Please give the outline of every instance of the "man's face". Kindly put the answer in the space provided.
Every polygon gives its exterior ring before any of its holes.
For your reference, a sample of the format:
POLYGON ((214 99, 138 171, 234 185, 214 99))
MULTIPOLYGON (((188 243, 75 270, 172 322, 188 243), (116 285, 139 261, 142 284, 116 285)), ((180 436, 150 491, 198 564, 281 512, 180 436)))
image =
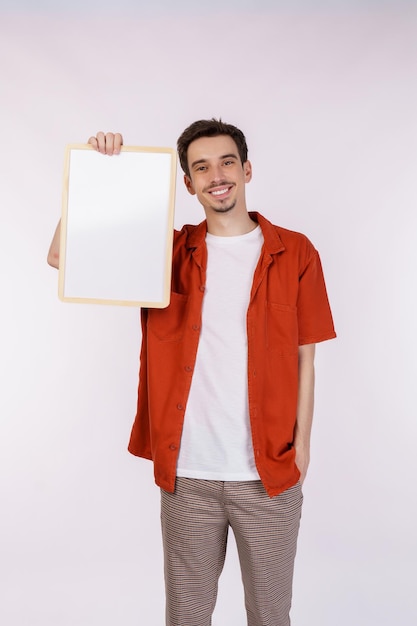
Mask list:
POLYGON ((185 175, 184 180, 187 188, 190 193, 197 196, 206 213, 226 213, 235 209, 246 211, 245 192, 245 184, 251 180, 251 164, 247 160, 242 166, 235 141, 227 134, 214 137, 202 137, 192 142, 189 146, 187 156, 190 176, 185 175))

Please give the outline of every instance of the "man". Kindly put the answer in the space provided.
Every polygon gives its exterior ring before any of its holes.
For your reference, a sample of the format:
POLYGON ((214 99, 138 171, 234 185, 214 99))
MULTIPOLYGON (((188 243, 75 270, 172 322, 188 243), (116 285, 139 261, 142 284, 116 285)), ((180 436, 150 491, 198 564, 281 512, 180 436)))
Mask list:
MULTIPOLYGON (((313 405, 315 343, 335 337, 334 330, 318 253, 305 236, 270 224, 262 215, 246 210, 245 187, 252 175, 245 137, 237 127, 213 119, 195 122, 182 133, 177 145, 186 187, 202 205, 207 219, 197 226, 186 226, 174 235, 171 300, 167 309, 142 309, 141 316, 143 334, 137 412, 128 449, 135 455, 153 460, 156 483, 161 487, 161 511, 166 583, 166 622, 168 626, 209 626, 216 601, 218 580, 224 563, 228 529, 233 528, 239 554, 244 587, 248 626, 289 626, 293 570, 302 501, 301 486, 308 468, 313 405)), ((99 151, 109 155, 121 152, 122 136, 100 133, 88 141, 99 151)), ((50 264, 58 266, 58 229, 48 257, 50 264)))

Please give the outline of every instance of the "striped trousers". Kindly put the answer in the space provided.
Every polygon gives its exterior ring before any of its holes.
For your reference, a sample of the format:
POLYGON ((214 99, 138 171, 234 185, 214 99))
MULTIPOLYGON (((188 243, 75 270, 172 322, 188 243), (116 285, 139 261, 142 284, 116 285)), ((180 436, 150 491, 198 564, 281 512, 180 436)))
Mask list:
POLYGON ((182 478, 177 478, 175 493, 161 492, 161 516, 164 557, 166 596, 166 626, 210 626, 217 596, 218 581, 223 568, 229 527, 233 530, 238 551, 243 581, 248 626, 289 626, 294 562, 302 503, 301 485, 297 484, 274 498, 267 495, 260 481, 229 482, 182 478))

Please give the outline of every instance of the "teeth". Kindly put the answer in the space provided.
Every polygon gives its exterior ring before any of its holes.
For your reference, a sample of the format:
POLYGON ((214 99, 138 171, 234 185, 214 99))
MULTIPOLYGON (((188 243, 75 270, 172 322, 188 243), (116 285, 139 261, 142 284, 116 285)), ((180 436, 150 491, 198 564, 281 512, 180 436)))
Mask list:
POLYGON ((229 190, 227 189, 222 189, 224 190, 210 192, 213 194, 211 195, 217 195, 215 196, 221 195, 227 192, 229 190))

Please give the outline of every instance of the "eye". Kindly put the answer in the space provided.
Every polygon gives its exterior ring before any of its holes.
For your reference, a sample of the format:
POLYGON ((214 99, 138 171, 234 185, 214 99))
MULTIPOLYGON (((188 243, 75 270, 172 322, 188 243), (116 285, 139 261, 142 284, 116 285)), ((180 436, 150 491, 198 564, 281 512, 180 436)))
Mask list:
POLYGON ((196 168, 195 167, 195 171, 205 171, 207 168, 207 166, 203 165, 201 165, 196 168))
POLYGON ((234 161, 232 160, 226 160, 225 162, 224 160, 224 165, 226 166, 233 165, 234 161))

